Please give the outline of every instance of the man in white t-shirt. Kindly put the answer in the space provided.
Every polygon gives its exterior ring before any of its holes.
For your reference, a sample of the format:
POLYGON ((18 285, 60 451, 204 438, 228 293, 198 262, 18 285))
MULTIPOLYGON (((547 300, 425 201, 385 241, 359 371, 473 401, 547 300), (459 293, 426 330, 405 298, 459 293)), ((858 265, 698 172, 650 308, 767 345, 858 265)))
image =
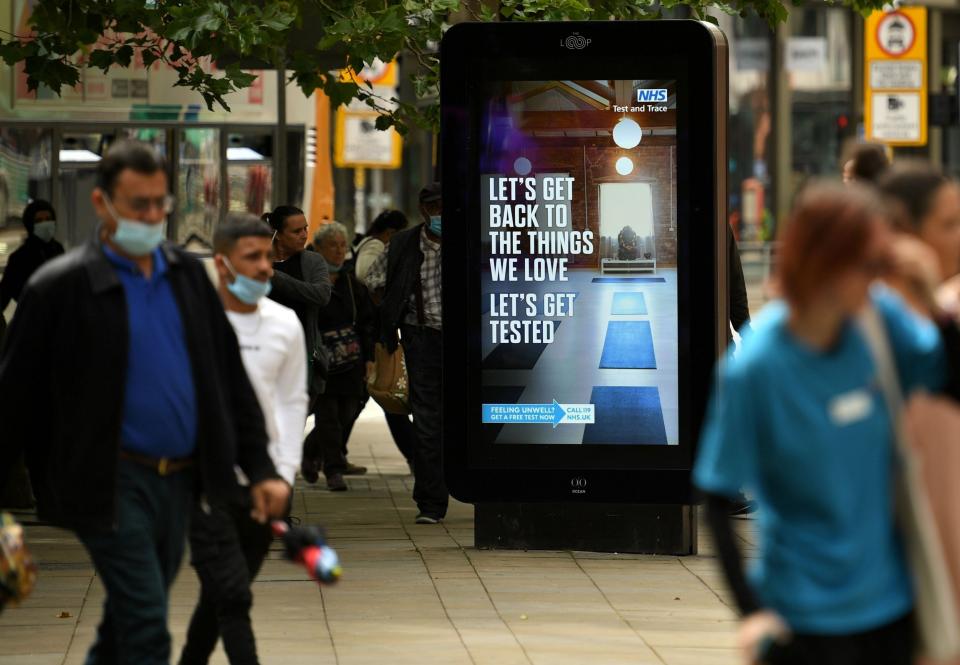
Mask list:
MULTIPOLYGON (((269 438, 268 451, 278 473, 292 488, 301 460, 302 440, 308 405, 304 330, 295 312, 265 297, 270 291, 273 272, 271 250, 272 229, 253 215, 231 215, 217 230, 214 237, 214 258, 220 296, 239 342, 243 363, 262 409, 269 438)), ((267 554, 272 537, 269 526, 255 522, 240 499, 240 491, 234 505, 210 505, 203 501, 193 511, 191 527, 191 561, 201 581, 201 595, 189 627, 179 665, 206 664, 219 636, 223 638, 225 650, 231 663, 258 663, 249 613, 252 603, 250 585, 267 554)))

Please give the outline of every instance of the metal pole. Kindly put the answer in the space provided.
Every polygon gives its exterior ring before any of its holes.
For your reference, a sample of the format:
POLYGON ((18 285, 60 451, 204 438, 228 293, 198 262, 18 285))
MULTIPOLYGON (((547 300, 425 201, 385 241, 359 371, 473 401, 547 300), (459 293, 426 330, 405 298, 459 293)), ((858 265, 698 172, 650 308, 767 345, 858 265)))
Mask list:
POLYGON ((385 207, 385 198, 383 190, 383 169, 371 169, 371 198, 372 204, 370 207, 370 217, 374 218, 382 212, 385 207))
POLYGON ((281 47, 277 64, 277 117, 274 152, 274 185, 273 206, 288 203, 287 172, 287 132, 286 99, 285 54, 281 47))
POLYGON ((354 199, 354 233, 366 233, 366 207, 367 203, 366 198, 366 169, 363 167, 356 167, 354 171, 354 186, 355 190, 354 199))

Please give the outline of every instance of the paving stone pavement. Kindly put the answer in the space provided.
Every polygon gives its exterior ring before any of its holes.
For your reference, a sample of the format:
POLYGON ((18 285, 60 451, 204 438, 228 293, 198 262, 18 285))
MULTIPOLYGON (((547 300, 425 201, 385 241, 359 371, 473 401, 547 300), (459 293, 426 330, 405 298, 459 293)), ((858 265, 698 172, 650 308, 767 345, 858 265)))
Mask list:
MULTIPOLYGON (((738 662, 734 648, 735 617, 709 544, 701 532, 700 555, 687 558, 571 552, 480 551, 473 548, 472 506, 453 502, 447 521, 438 526, 413 525, 416 509, 410 498, 412 479, 390 439, 380 411, 369 405, 356 426, 350 445, 351 461, 371 467, 369 476, 349 478, 350 492, 331 493, 321 486, 297 485, 294 512, 304 523, 323 524, 346 569, 341 584, 320 589, 293 565, 283 560, 276 544, 254 585, 253 619, 261 661, 267 665, 433 665, 733 665, 738 662)), ((27 602, 0 615, 0 665, 81 665, 99 620, 104 593, 84 550, 71 533, 46 526, 28 526, 28 542, 41 566, 37 588, 27 602)), ((185 564, 172 591, 169 624, 177 657, 199 586, 194 572, 185 564)), ((753 546, 751 523, 741 520, 740 536, 749 552, 753 546)), ((210 662, 227 663, 220 646, 210 662)))

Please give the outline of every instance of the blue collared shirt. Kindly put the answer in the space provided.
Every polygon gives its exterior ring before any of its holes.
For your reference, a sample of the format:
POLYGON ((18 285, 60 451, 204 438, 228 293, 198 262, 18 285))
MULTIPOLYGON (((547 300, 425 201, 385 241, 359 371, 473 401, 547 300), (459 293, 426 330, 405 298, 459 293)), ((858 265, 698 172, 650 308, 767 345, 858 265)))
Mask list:
POLYGON ((104 244, 104 253, 114 268, 125 292, 128 318, 129 339, 121 439, 122 449, 156 458, 179 458, 191 455, 196 447, 197 429, 196 398, 191 366, 181 315, 168 276, 168 268, 162 249, 155 249, 153 256, 153 270, 149 280, 132 261, 119 255, 104 244))

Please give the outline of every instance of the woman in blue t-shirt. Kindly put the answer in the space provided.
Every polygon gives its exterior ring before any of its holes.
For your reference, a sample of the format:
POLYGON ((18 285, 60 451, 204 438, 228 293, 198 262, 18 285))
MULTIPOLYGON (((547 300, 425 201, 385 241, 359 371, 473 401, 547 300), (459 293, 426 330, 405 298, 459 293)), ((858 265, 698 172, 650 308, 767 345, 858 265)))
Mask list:
POLYGON ((905 393, 921 386, 938 391, 947 379, 946 360, 938 327, 912 313, 895 293, 873 284, 878 277, 893 275, 933 312, 937 273, 928 268, 936 259, 921 242, 893 234, 877 201, 866 191, 817 184, 801 195, 783 235, 777 275, 784 300, 772 303, 758 316, 737 355, 726 359, 720 370, 720 387, 711 404, 694 473, 695 484, 707 495, 708 520, 716 539, 724 568, 743 616, 739 641, 746 662, 822 665, 908 665, 913 662, 912 591, 892 512, 893 434, 869 348, 854 318, 868 304, 878 309, 885 323, 905 393), (728 519, 730 503, 744 488, 758 500, 760 551, 748 584, 728 519))

